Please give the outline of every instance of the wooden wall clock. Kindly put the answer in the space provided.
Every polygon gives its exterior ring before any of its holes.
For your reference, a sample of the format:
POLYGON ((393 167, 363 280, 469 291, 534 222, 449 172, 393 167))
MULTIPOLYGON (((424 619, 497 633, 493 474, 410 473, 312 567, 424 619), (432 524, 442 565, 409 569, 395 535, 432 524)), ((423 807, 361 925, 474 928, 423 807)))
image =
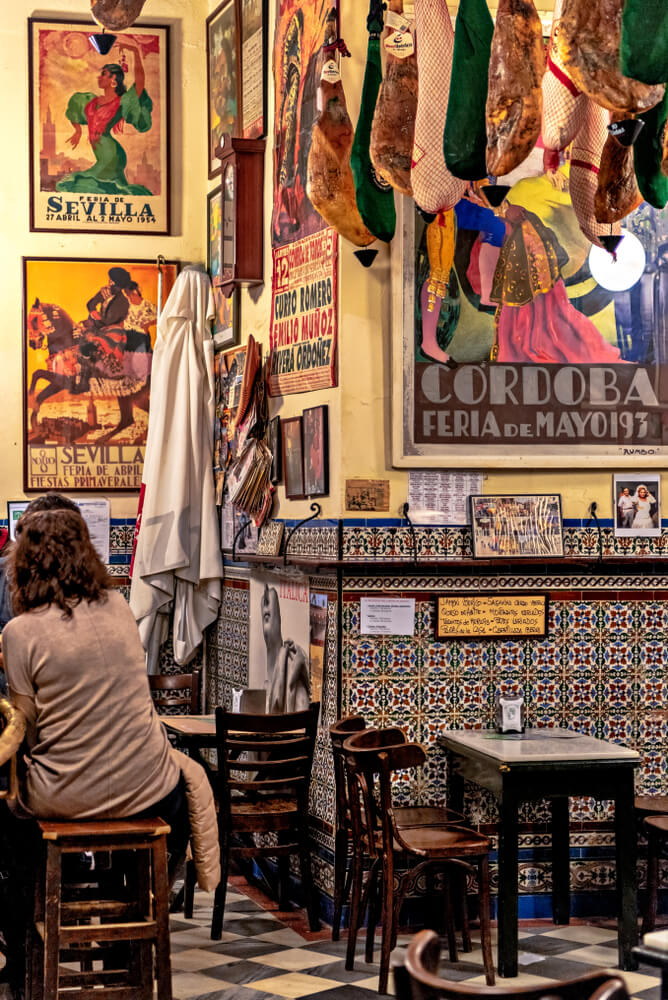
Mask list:
POLYGON ((235 287, 263 284, 263 204, 265 139, 244 139, 225 134, 216 152, 222 166, 222 223, 221 230, 220 275, 215 281, 226 296, 231 295, 235 287))

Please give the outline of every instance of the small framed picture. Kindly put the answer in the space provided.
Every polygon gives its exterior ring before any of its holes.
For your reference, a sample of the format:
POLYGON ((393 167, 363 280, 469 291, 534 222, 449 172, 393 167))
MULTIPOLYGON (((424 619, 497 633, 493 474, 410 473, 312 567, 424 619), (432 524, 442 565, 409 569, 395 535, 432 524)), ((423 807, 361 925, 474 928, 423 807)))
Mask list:
POLYGON ((267 439, 268 446, 272 454, 272 462, 270 475, 271 481, 274 484, 280 481, 282 477, 282 447, 280 427, 280 417, 276 416, 269 423, 267 439))
POLYGON ((320 405, 303 411, 304 484, 304 491, 307 496, 322 496, 327 494, 329 490, 328 417, 328 405, 320 405))
POLYGON ((226 297, 219 286, 213 286, 213 294, 215 314, 212 333, 215 352, 237 345, 240 323, 240 305, 239 289, 235 289, 230 297, 226 297))
POLYGON ((239 66, 239 31, 238 6, 235 0, 225 0, 207 17, 207 60, 209 159, 209 179, 221 173, 221 163, 215 154, 224 132, 237 137, 240 133, 239 113, 241 92, 239 66))
POLYGON ((273 520, 266 523, 261 530, 257 550, 257 555, 274 556, 279 556, 284 532, 284 521, 273 520))
POLYGON ((614 534, 618 537, 657 536, 661 535, 660 484, 660 475, 653 473, 648 474, 636 473, 622 473, 613 475, 613 484, 614 534))
POLYGON ((550 558, 563 556, 561 501, 560 494, 542 495, 502 495, 470 497, 473 551, 475 558, 550 558))
POLYGON ((302 416, 284 419, 281 422, 282 453, 283 457, 286 498, 291 499, 303 499, 305 495, 304 486, 302 416))
POLYGON ((207 248, 207 270, 211 278, 212 284, 216 285, 216 280, 221 278, 221 244, 222 222, 222 185, 218 185, 215 189, 208 193, 207 200, 208 243, 207 248))
POLYGON ((30 502, 29 500, 23 500, 19 501, 8 501, 7 504, 9 539, 14 542, 16 535, 16 525, 18 520, 22 515, 30 502))

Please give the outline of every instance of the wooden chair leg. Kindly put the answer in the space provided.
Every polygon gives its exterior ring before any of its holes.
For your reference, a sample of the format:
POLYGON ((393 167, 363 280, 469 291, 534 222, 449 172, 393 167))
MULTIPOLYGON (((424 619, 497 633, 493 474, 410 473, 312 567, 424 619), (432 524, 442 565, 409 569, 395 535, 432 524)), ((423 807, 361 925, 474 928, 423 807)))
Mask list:
POLYGON ((495 975, 491 941, 490 899, 489 886, 489 872, 488 855, 484 854, 479 860, 478 869, 481 939, 486 985, 495 986, 495 975))
POLYGON ((153 885, 155 917, 157 927, 156 962, 157 1000, 172 1000, 171 964, 170 957, 168 885, 169 884, 167 857, 165 838, 161 837, 154 845, 152 851, 153 885))
POLYGON ((59 933, 60 919, 62 854, 59 845, 49 842, 47 852, 45 886, 44 925, 44 973, 43 978, 44 1000, 56 1000, 58 992, 59 962, 59 933))
POLYGON ((348 867, 348 831, 344 828, 337 830, 335 840, 334 875, 334 908, 332 928, 332 941, 339 941, 343 906, 347 885, 349 888, 348 867))
POLYGON ((395 932, 394 915, 396 911, 393 901, 393 866, 387 864, 387 857, 383 866, 382 881, 382 927, 381 950, 378 993, 386 993, 389 974, 390 957, 392 948, 392 939, 395 932))
POLYGON ((361 904, 363 869, 362 858, 359 851, 355 851, 352 860, 352 874, 350 912, 345 969, 352 972, 354 965, 357 936, 361 920, 361 904))
POLYGON ((226 837, 223 837, 221 841, 220 863, 221 865, 221 880, 215 892, 211 931, 211 940, 220 940, 222 936, 229 864, 229 844, 226 837))
POLYGON ((467 900, 467 877, 465 871, 460 871, 458 878, 458 890, 459 910, 462 941, 462 952, 469 953, 473 950, 470 931, 467 900))
MULTIPOLYGON (((382 894, 382 885, 379 887, 380 871, 378 864, 374 864, 368 875, 365 891, 366 901, 367 923, 365 949, 365 961, 370 965, 373 961, 373 957, 375 941, 375 935, 380 915, 382 894)), ((363 921, 365 906, 363 901, 361 917, 363 921)))
POLYGON ((184 917, 192 920, 194 907, 194 898, 197 881, 197 874, 194 860, 191 859, 186 862, 186 867, 184 883, 184 917))
MULTIPOLYGON (((449 871, 445 871, 443 877, 446 929, 448 943, 449 959, 453 963, 458 961, 457 944, 455 929, 453 901, 452 898, 452 891, 456 892, 458 887, 456 885, 452 885, 449 871)), ((457 876, 453 873, 453 881, 457 882, 457 876)))
POLYGON ((658 903, 659 864, 662 844, 660 839, 652 831, 647 830, 647 848, 648 852, 647 869, 647 895, 646 906, 642 924, 642 935, 651 932, 655 928, 658 903))
POLYGON ((320 930, 320 922, 316 902, 313 883, 309 848, 308 841, 308 831, 304 831, 299 852, 299 857, 301 876, 306 908, 309 920, 309 927, 312 932, 320 930))

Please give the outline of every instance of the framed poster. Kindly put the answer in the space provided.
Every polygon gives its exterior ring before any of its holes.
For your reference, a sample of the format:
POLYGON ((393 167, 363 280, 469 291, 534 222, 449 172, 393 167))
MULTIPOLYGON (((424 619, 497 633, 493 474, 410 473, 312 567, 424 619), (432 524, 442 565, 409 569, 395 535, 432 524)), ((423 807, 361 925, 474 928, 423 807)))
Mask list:
POLYGON ((471 511, 471 522, 474 557, 487 559, 508 558, 562 557, 564 553, 562 531, 561 499, 560 495, 487 495, 470 497, 471 511))
POLYGON ((320 405, 304 410, 302 415, 303 431, 304 466, 304 493, 310 497, 326 495, 329 491, 329 453, 328 430, 328 405, 320 405))
POLYGON ((397 234, 392 245, 393 352, 392 447, 394 467, 559 468, 665 466, 668 454, 668 215, 644 203, 624 220, 624 239, 644 257, 644 268, 629 270, 625 288, 603 286, 619 284, 590 267, 591 246, 578 227, 568 188, 570 161, 567 157, 552 179, 527 160, 527 174, 517 179, 501 206, 494 210, 478 195, 462 199, 454 208, 457 226, 443 230, 437 245, 452 262, 440 293, 429 294, 428 228, 408 199, 399 198, 397 234))
POLYGON ((231 347, 238 342, 240 300, 240 289, 235 289, 231 297, 226 297, 219 286, 214 286, 213 291, 215 314, 213 328, 213 334, 214 348, 217 350, 231 347))
POLYGON ((91 23, 31 17, 28 21, 30 145, 31 231, 122 233, 151 236, 170 233, 169 26, 141 25, 119 35, 106 56, 100 55, 90 44, 91 23))
POLYGON ((208 118, 208 163, 209 179, 221 173, 221 164, 215 154, 224 132, 236 136, 240 135, 239 118, 241 98, 239 74, 240 50, 238 10, 236 0, 224 0, 206 20, 207 40, 207 96, 208 118))
POLYGON ((207 268, 213 285, 216 286, 216 279, 220 279, 222 271, 221 262, 222 199, 222 185, 218 185, 215 189, 207 194, 207 230, 208 234, 207 253, 207 268))
POLYGON ((260 138, 266 135, 267 107, 268 0, 240 0, 241 84, 241 104, 242 136, 246 138, 260 138))
POLYGON ((291 499, 304 499, 303 437, 302 430, 302 418, 300 417, 287 418, 281 419, 282 450, 286 498, 291 499))
MULTIPOLYGON (((126 491, 140 488, 148 422, 151 366, 156 333, 158 270, 155 261, 118 259, 48 258, 23 258, 24 327, 23 331, 24 491, 29 492, 52 489, 72 491, 126 491)), ((162 264, 164 301, 168 295, 178 272, 177 262, 162 264)))
POLYGON ((614 474, 613 479, 613 501, 615 537, 644 537, 661 535, 661 518, 660 475, 655 473, 640 473, 635 469, 626 474, 614 474))

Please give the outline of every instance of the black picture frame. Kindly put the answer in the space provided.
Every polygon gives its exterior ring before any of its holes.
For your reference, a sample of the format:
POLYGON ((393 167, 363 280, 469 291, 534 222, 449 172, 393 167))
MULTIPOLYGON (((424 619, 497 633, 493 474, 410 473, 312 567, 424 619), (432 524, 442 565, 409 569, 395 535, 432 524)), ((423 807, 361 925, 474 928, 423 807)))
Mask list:
POLYGON ((275 484, 279 482, 282 478, 283 471, 282 466, 282 453, 281 422, 280 417, 277 416, 269 422, 267 438, 268 446, 272 453, 272 462, 270 474, 271 482, 275 484))
POLYGON ((564 554, 561 498, 559 494, 497 494, 469 496, 473 552, 474 558, 491 559, 563 558, 564 554))
POLYGON ((286 499, 301 499, 305 498, 304 487, 303 436, 302 416, 281 419, 281 435, 286 499))
POLYGON ((30 502, 29 500, 20 500, 16 501, 7 501, 8 539, 14 542, 15 538, 16 523, 25 511, 30 502))
POLYGON ((304 494, 309 497, 314 497, 327 495, 329 491, 329 452, 328 429, 328 405, 323 404, 318 406, 305 409, 302 414, 303 428, 304 482, 304 494))

